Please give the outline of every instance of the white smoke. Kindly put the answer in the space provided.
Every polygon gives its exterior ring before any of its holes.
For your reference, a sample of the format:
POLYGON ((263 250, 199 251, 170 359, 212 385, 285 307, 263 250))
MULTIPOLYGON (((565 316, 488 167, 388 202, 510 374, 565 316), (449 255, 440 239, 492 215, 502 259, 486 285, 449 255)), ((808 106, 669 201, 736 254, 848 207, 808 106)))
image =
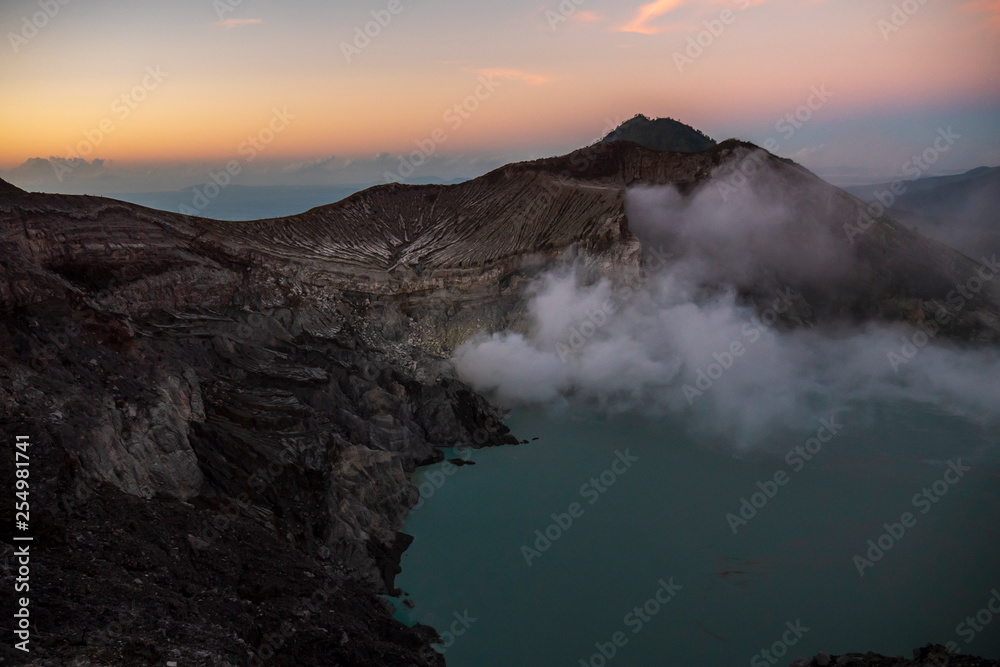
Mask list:
POLYGON ((723 434, 741 443, 754 443, 776 428, 812 424, 818 411, 851 405, 861 410, 887 403, 916 402, 981 421, 1000 417, 1000 364, 995 350, 968 351, 945 345, 904 325, 825 328, 781 326, 779 314, 804 304, 803 297, 786 287, 774 287, 759 311, 738 297, 745 290, 786 283, 830 289, 852 270, 848 244, 829 230, 834 227, 805 208, 810 193, 801 193, 801 202, 774 203, 767 176, 722 200, 712 182, 686 197, 672 187, 632 189, 626 197, 630 224, 645 248, 658 248, 658 256, 673 255, 636 290, 614 290, 606 280, 587 285, 572 271, 554 272, 542 277, 529 298, 526 334, 507 332, 474 338, 458 348, 453 359, 461 378, 507 405, 587 406, 609 413, 633 412, 680 415, 693 428, 723 434))

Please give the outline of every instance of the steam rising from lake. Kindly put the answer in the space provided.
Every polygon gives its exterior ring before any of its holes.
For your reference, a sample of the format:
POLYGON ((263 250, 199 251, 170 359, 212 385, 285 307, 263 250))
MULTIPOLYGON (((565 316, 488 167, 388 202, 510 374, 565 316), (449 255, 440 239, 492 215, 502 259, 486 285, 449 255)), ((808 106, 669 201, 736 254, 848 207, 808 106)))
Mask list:
POLYGON ((652 270, 638 288, 615 290, 607 280, 588 284, 573 269, 548 273, 531 290, 525 333, 511 331, 470 339, 453 356, 461 378, 507 405, 587 406, 608 413, 633 412, 680 415, 694 429, 722 435, 742 444, 757 444, 776 428, 806 427, 823 411, 871 410, 884 403, 916 402, 978 421, 1000 417, 1000 360, 995 350, 971 350, 949 345, 914 327, 871 324, 786 327, 778 323, 780 313, 809 311, 809 304, 787 285, 807 286, 811 290, 833 289, 852 271, 850 247, 836 225, 816 211, 817 193, 801 192, 799 201, 779 201, 774 175, 762 174, 752 186, 721 191, 718 178, 685 197, 672 187, 633 189, 626 195, 630 227, 643 243, 652 270), (762 309, 750 306, 737 295, 771 284, 762 309))

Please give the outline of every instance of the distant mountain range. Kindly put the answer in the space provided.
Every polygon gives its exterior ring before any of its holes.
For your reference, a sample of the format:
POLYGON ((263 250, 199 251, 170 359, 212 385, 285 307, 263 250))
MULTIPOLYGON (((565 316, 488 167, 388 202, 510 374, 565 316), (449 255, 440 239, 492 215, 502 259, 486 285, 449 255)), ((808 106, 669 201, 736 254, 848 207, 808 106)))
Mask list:
POLYGON ((929 237, 943 242, 975 258, 985 254, 1000 253, 1000 167, 980 167, 961 174, 920 178, 915 180, 896 182, 895 189, 903 193, 899 195, 892 194, 893 183, 883 183, 846 187, 846 191, 867 202, 879 200, 887 207, 887 213, 901 223, 929 237))
MULTIPOLYGON (((232 185, 221 189, 215 197, 208 199, 199 193, 205 186, 166 191, 111 194, 111 198, 165 211, 189 213, 220 220, 255 220, 293 215, 333 202, 340 201, 356 193, 383 183, 358 183, 354 184, 307 186, 256 186, 232 185)), ((637 115, 608 134, 600 142, 629 141, 654 151, 699 152, 715 146, 716 142, 698 130, 671 118, 651 119, 643 115, 637 115)), ((453 185, 470 180, 463 178, 445 180, 434 178, 408 180, 411 185, 453 185)))
MULTIPOLYGON (((220 190, 214 198, 210 199, 199 193, 204 190, 204 186, 194 187, 170 191, 111 194, 111 198, 165 211, 178 212, 196 211, 198 215, 221 220, 254 220, 292 215, 333 202, 339 201, 379 183, 361 183, 357 184, 306 186, 257 186, 231 185, 220 190)), ((460 183, 468 179, 459 178, 446 181, 439 179, 413 179, 413 184, 435 184, 446 185, 460 183)))

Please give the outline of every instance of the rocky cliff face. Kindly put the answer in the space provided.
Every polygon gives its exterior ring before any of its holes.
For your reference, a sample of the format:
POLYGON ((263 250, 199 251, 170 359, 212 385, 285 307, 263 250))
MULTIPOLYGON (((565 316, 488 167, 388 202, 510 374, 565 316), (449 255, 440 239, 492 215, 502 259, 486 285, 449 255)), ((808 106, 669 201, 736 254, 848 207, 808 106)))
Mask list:
MULTIPOLYGON (((417 465, 441 458, 436 446, 510 442, 495 410, 452 379, 423 379, 384 360, 344 323, 306 321, 290 311, 249 312, 232 308, 151 314, 139 319, 91 310, 83 303, 54 300, 17 310, 0 326, 3 432, 31 436, 36 565, 34 575, 37 654, 67 665, 69 657, 85 656, 100 665, 159 664, 171 658, 183 664, 245 664, 251 656, 282 655, 274 664, 435 664, 435 660, 413 658, 423 643, 419 635, 393 623, 374 594, 389 592, 408 538, 397 531, 417 496, 407 477, 417 465), (342 601, 328 606, 310 602, 314 594, 342 601), (122 608, 135 616, 119 631, 122 608)), ((4 457, 3 474, 13 476, 11 457, 4 457)))
MULTIPOLYGON (((686 192, 754 149, 729 141, 701 154, 656 153, 622 141, 594 146, 564 157, 511 165, 470 182, 449 186, 380 186, 295 217, 230 224, 157 211, 101 198, 28 194, 0 181, 0 427, 7 442, 17 435, 31 436, 33 517, 36 534, 34 664, 184 664, 442 665, 441 657, 424 650, 434 631, 396 623, 376 595, 390 591, 407 538, 398 530, 417 497, 408 477, 418 465, 440 459, 443 446, 515 443, 495 409, 453 378, 444 356, 474 332, 519 325, 525 283, 547 267, 572 263, 585 274, 637 281, 643 252, 624 215, 624 192, 629 185, 671 183, 686 192)), ((843 289, 817 296, 818 316, 919 320, 925 309, 943 305, 948 286, 974 275, 975 262, 879 217, 854 247, 860 270, 843 289)), ((985 291, 943 331, 955 339, 997 340, 996 298, 985 291)), ((856 220, 863 204, 830 187, 818 206, 832 225, 856 220)), ((782 180, 775 197, 817 183, 810 173, 768 156, 782 180)), ((11 480, 12 458, 2 457, 0 475, 11 480)), ((4 641, 1 657, 22 661, 4 641)))

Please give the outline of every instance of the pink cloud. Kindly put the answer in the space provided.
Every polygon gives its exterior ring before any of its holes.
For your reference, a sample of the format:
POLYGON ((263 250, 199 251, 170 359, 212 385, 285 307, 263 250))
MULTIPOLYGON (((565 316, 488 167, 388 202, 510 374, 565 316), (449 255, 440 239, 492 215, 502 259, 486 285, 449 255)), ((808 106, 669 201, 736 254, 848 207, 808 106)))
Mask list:
POLYGON ((963 11, 989 14, 987 20, 989 24, 995 28, 1000 29, 1000 0, 973 0, 962 5, 961 7, 963 11))
POLYGON ((229 29, 240 26, 249 25, 262 24, 264 19, 258 18, 238 19, 233 18, 220 21, 213 25, 226 29, 229 29))
POLYGON ((570 16, 570 20, 583 23, 591 23, 603 20, 603 17, 596 13, 591 11, 582 10, 576 12, 570 16))
POLYGON ((477 74, 486 77, 517 80, 530 85, 540 85, 552 81, 551 77, 544 76, 518 70, 503 68, 484 68, 473 70, 477 74))
MULTIPOLYGON (((687 25, 675 24, 667 26, 651 26, 648 22, 657 17, 669 13, 683 5, 694 5, 696 13, 699 9, 705 11, 717 11, 717 6, 721 5, 740 10, 763 4, 771 0, 655 0, 640 7, 635 16, 628 24, 615 29, 620 32, 633 32, 641 34, 652 35, 678 29, 690 29, 694 25, 687 25)), ((819 4, 827 0, 796 0, 808 4, 819 4)))
POLYGON ((616 29, 621 32, 633 32, 643 34, 657 34, 664 30, 661 28, 657 28, 646 25, 650 20, 658 16, 668 13, 681 5, 684 0, 653 0, 655 1, 641 6, 632 21, 625 25, 616 29))

